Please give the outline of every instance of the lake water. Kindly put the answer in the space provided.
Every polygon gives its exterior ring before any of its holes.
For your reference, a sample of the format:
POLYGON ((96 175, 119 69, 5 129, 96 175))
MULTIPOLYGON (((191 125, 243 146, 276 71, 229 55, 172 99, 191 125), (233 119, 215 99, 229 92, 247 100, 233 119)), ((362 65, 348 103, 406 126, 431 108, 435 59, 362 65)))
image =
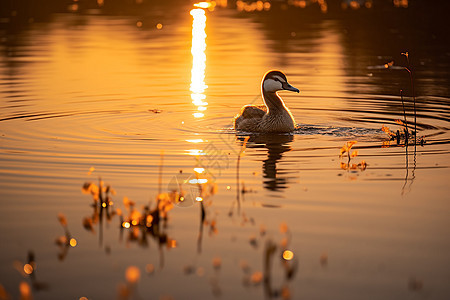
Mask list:
MULTIPOLYGON (((27 10, 16 10, 1 18, 0 65, 0 298, 26 296, 29 289, 35 299, 232 299, 448 299, 450 295, 450 48, 443 21, 433 15, 440 9, 421 3, 405 8, 389 4, 380 9, 371 1, 359 9, 328 6, 326 14, 310 1, 291 1, 295 5, 234 2, 218 1, 214 10, 199 8, 183 1, 116 5, 90 5, 81 1, 39 17, 20 19, 27 10), (261 104, 260 87, 262 75, 270 69, 280 69, 301 93, 280 92, 300 127, 293 135, 250 135, 232 130, 233 118, 244 104, 261 104), (414 103, 405 54, 408 50, 413 77, 417 127, 417 145, 411 137, 409 147, 381 130, 384 125, 394 132, 404 130, 397 120, 404 120, 401 89, 410 131, 414 129, 414 103), (81 189, 86 182, 98 185, 100 176, 104 186, 109 185, 114 189, 103 208, 81 189), (154 221, 157 195, 161 202, 174 207, 160 207, 168 220, 154 221), (183 191, 183 199, 172 204, 166 193, 183 191), (343 146, 349 146, 356 141, 349 151, 340 156, 343 146)), ((409 1, 393 1, 399 6, 409 1)))

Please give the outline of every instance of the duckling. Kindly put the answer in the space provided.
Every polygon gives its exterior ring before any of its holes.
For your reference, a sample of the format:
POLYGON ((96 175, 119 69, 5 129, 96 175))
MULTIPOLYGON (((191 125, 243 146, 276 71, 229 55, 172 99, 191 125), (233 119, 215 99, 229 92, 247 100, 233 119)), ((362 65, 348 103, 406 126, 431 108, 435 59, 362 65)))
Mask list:
POLYGON ((294 119, 291 113, 277 93, 278 91, 283 90, 293 91, 299 93, 299 90, 288 83, 285 75, 280 71, 273 70, 267 72, 264 76, 261 85, 264 105, 248 105, 244 106, 234 120, 234 126, 235 130, 250 132, 273 133, 284 133, 294 131, 296 127, 294 119))

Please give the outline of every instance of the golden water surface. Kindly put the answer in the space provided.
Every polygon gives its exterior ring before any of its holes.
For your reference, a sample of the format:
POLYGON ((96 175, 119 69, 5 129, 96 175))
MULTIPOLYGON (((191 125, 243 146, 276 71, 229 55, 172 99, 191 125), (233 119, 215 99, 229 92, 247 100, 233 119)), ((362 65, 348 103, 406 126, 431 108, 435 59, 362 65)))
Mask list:
POLYGON ((32 294, 35 299, 225 299, 447 299, 450 295, 450 187, 450 149, 449 46, 439 38, 442 31, 410 21, 408 1, 394 1, 390 18, 380 21, 383 15, 371 1, 343 1, 336 16, 326 1, 288 1, 279 7, 269 2, 221 1, 195 4, 169 0, 167 4, 139 1, 122 11, 104 1, 85 8, 76 0, 64 11, 14 25, 22 10, 1 19, 0 68, 0 300, 32 294), (281 69, 300 93, 279 92, 301 128, 291 135, 252 135, 233 131, 232 120, 244 104, 261 104, 260 87, 262 75, 270 69, 281 69), (414 108, 406 51, 414 74, 417 141, 392 138, 381 129, 387 126, 392 134, 403 131, 404 107, 410 130, 414 130, 414 108), (161 219, 158 223, 153 213, 158 205, 161 219))

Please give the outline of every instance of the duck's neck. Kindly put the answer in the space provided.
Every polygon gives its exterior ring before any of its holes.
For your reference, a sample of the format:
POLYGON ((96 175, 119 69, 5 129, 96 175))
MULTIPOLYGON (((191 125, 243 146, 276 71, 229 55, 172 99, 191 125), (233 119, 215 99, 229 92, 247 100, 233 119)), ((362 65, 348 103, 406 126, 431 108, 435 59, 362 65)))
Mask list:
POLYGON ((275 93, 277 92, 267 92, 263 90, 262 92, 263 96, 263 100, 268 109, 268 114, 276 114, 284 112, 287 112, 287 110, 282 99, 275 93))

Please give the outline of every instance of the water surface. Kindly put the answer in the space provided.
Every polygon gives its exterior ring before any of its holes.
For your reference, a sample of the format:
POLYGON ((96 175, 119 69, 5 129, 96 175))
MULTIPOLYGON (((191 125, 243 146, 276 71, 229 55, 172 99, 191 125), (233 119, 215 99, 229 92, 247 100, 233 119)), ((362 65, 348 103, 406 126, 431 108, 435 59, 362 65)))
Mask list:
POLYGON ((289 6, 288 11, 276 6, 261 12, 241 12, 230 3, 213 11, 174 1, 165 5, 145 4, 142 10, 133 6, 120 10, 112 6, 85 9, 80 5, 19 26, 3 18, 0 49, 0 205, 0 284, 16 299, 20 282, 28 282, 36 299, 116 298, 129 289, 135 299, 174 297, 239 299, 280 297, 296 299, 360 299, 369 296, 379 299, 446 299, 450 294, 449 188, 450 112, 449 83, 450 49, 438 20, 422 8, 389 8, 388 12, 368 9, 322 12, 312 4, 303 10, 289 6), (268 69, 281 69, 301 94, 280 93, 301 127, 292 135, 257 135, 235 134, 231 120, 243 104, 260 103, 260 80, 268 69), (93 209, 91 196, 80 192, 85 181, 97 183, 99 177, 116 191, 110 212, 120 209, 124 217, 128 214, 123 198, 134 200, 136 211, 154 207, 157 195, 172 190, 182 181, 188 201, 198 196, 200 178, 209 181, 201 189, 213 188, 213 195, 203 198, 204 220, 199 201, 174 206, 158 234, 145 234, 137 228, 122 228, 119 214, 106 219, 106 211, 93 209), (418 144, 406 146, 381 130, 386 125, 393 133, 404 128, 395 121, 404 118, 401 91, 410 129, 414 128, 414 107, 405 54, 408 50, 414 77, 418 144), (76 246, 58 246, 54 241, 66 232, 56 216, 64 214, 71 237, 77 240, 76 246), (130 265, 139 268, 141 278, 133 286, 125 275, 130 265), (36 262, 33 277, 23 273, 31 252, 36 262), (355 157, 339 156, 342 147, 352 140, 357 142, 350 151, 355 157), (292 261, 281 258, 285 249, 293 252, 292 261), (270 272, 264 257, 271 257, 270 272), (93 220, 92 228, 85 224, 87 219, 93 220), (414 22, 419 16, 428 22, 414 22))

